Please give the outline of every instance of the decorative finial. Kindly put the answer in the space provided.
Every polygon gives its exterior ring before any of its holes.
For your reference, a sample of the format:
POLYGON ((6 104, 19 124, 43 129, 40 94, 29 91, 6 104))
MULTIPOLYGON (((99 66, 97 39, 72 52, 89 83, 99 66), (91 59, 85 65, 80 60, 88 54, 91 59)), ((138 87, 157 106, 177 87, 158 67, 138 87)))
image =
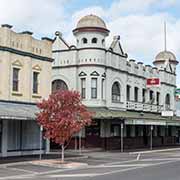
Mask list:
POLYGON ((55 34, 57 36, 62 37, 62 33, 60 31, 56 31, 55 34))

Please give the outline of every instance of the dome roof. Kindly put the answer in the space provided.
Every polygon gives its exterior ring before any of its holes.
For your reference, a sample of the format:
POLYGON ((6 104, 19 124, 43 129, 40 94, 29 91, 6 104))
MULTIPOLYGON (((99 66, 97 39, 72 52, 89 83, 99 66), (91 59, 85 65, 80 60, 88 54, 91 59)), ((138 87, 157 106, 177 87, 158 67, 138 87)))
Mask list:
POLYGON ((161 52, 156 55, 154 63, 159 62, 166 61, 169 60, 167 61, 178 63, 178 60, 177 62, 176 57, 172 52, 168 51, 163 51, 161 52))
POLYGON ((78 21, 76 29, 77 28, 91 27, 95 27, 107 29, 105 22, 99 17, 95 15, 88 15, 83 17, 78 21))

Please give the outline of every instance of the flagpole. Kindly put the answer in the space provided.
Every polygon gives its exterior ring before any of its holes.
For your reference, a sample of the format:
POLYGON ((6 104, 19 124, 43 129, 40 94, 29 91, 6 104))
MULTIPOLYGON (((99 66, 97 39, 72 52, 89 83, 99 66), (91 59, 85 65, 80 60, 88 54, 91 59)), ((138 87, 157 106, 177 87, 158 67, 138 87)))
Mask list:
POLYGON ((164 50, 167 51, 167 45, 166 32, 166 20, 164 23, 164 50))

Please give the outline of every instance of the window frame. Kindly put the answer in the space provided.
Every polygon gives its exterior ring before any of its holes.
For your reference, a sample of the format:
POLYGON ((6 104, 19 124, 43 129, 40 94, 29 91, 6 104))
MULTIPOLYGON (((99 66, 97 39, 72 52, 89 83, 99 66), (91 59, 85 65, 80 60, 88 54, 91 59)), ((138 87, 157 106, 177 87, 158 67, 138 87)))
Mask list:
POLYGON ((117 81, 116 81, 112 84, 111 93, 112 98, 111 98, 113 103, 117 103, 121 102, 121 87, 119 82, 117 81), (113 88, 117 83, 118 87, 119 91, 118 89, 119 92, 115 92, 114 93, 113 88))
POLYGON ((138 87, 134 87, 134 101, 137 102, 138 102, 139 96, 138 98, 139 88, 138 87))
POLYGON ((81 82, 81 97, 82 99, 86 99, 86 78, 80 78, 81 82))
POLYGON ((19 78, 20 68, 16 67, 13 67, 12 70, 13 71, 12 74, 12 91, 15 92, 19 92, 19 78), (15 70, 17 70, 16 73, 18 74, 15 74, 15 70), (16 75, 16 79, 15 77, 16 75))
POLYGON ((91 43, 93 44, 97 44, 98 40, 95 36, 93 39, 92 37, 91 43))
POLYGON ((97 78, 93 78, 95 77, 91 78, 91 98, 93 99, 97 99, 97 78), (95 87, 92 87, 93 85, 92 86, 93 80, 95 80, 95 87))
POLYGON ((39 78, 40 72, 34 71, 33 72, 33 88, 32 91, 33 89, 33 94, 38 94, 39 92, 39 78), (34 75, 36 75, 36 81, 34 78, 35 76, 34 75))
POLYGON ((83 37, 85 38, 82 38, 82 42, 83 44, 87 44, 88 42, 87 38, 83 37))

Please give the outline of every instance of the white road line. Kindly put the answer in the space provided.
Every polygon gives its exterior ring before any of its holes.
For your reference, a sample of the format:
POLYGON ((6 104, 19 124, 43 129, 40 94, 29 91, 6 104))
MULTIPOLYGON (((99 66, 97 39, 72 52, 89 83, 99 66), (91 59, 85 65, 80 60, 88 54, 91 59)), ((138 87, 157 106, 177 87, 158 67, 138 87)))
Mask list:
POLYGON ((175 151, 180 150, 180 148, 170 148, 168 149, 164 149, 154 150, 150 150, 135 152, 131 152, 129 153, 130 155, 142 153, 141 154, 153 153, 160 152, 164 152, 175 151))
POLYGON ((144 166, 149 166, 153 164, 151 163, 147 164, 126 164, 114 165, 110 165, 98 166, 95 168, 108 168, 108 167, 112 168, 121 167, 131 167, 144 166))
POLYGON ((5 169, 15 170, 16 171, 20 171, 32 174, 37 174, 35 173, 37 172, 28 170, 17 168, 12 168, 8 167, 5 169))
POLYGON ((166 164, 179 161, 179 160, 175 161, 170 161, 158 163, 152 164, 148 166, 141 166, 129 168, 120 170, 117 170, 113 171, 100 174, 97 176, 102 176, 106 175, 111 174, 122 172, 129 171, 129 170, 133 170, 142 168, 154 166, 166 164))
POLYGON ((65 177, 91 177, 101 175, 99 174, 66 174, 62 175, 63 174, 59 175, 49 175, 48 177, 52 178, 65 177))
POLYGON ((138 160, 136 159, 133 160, 121 161, 109 163, 105 163, 104 165, 111 165, 118 164, 122 164, 130 162, 134 162, 138 160))
POLYGON ((150 161, 166 161, 173 160, 171 161, 176 160, 180 160, 180 158, 163 158, 153 159, 149 158, 151 159, 141 159, 140 162, 143 161, 143 162, 150 161))

